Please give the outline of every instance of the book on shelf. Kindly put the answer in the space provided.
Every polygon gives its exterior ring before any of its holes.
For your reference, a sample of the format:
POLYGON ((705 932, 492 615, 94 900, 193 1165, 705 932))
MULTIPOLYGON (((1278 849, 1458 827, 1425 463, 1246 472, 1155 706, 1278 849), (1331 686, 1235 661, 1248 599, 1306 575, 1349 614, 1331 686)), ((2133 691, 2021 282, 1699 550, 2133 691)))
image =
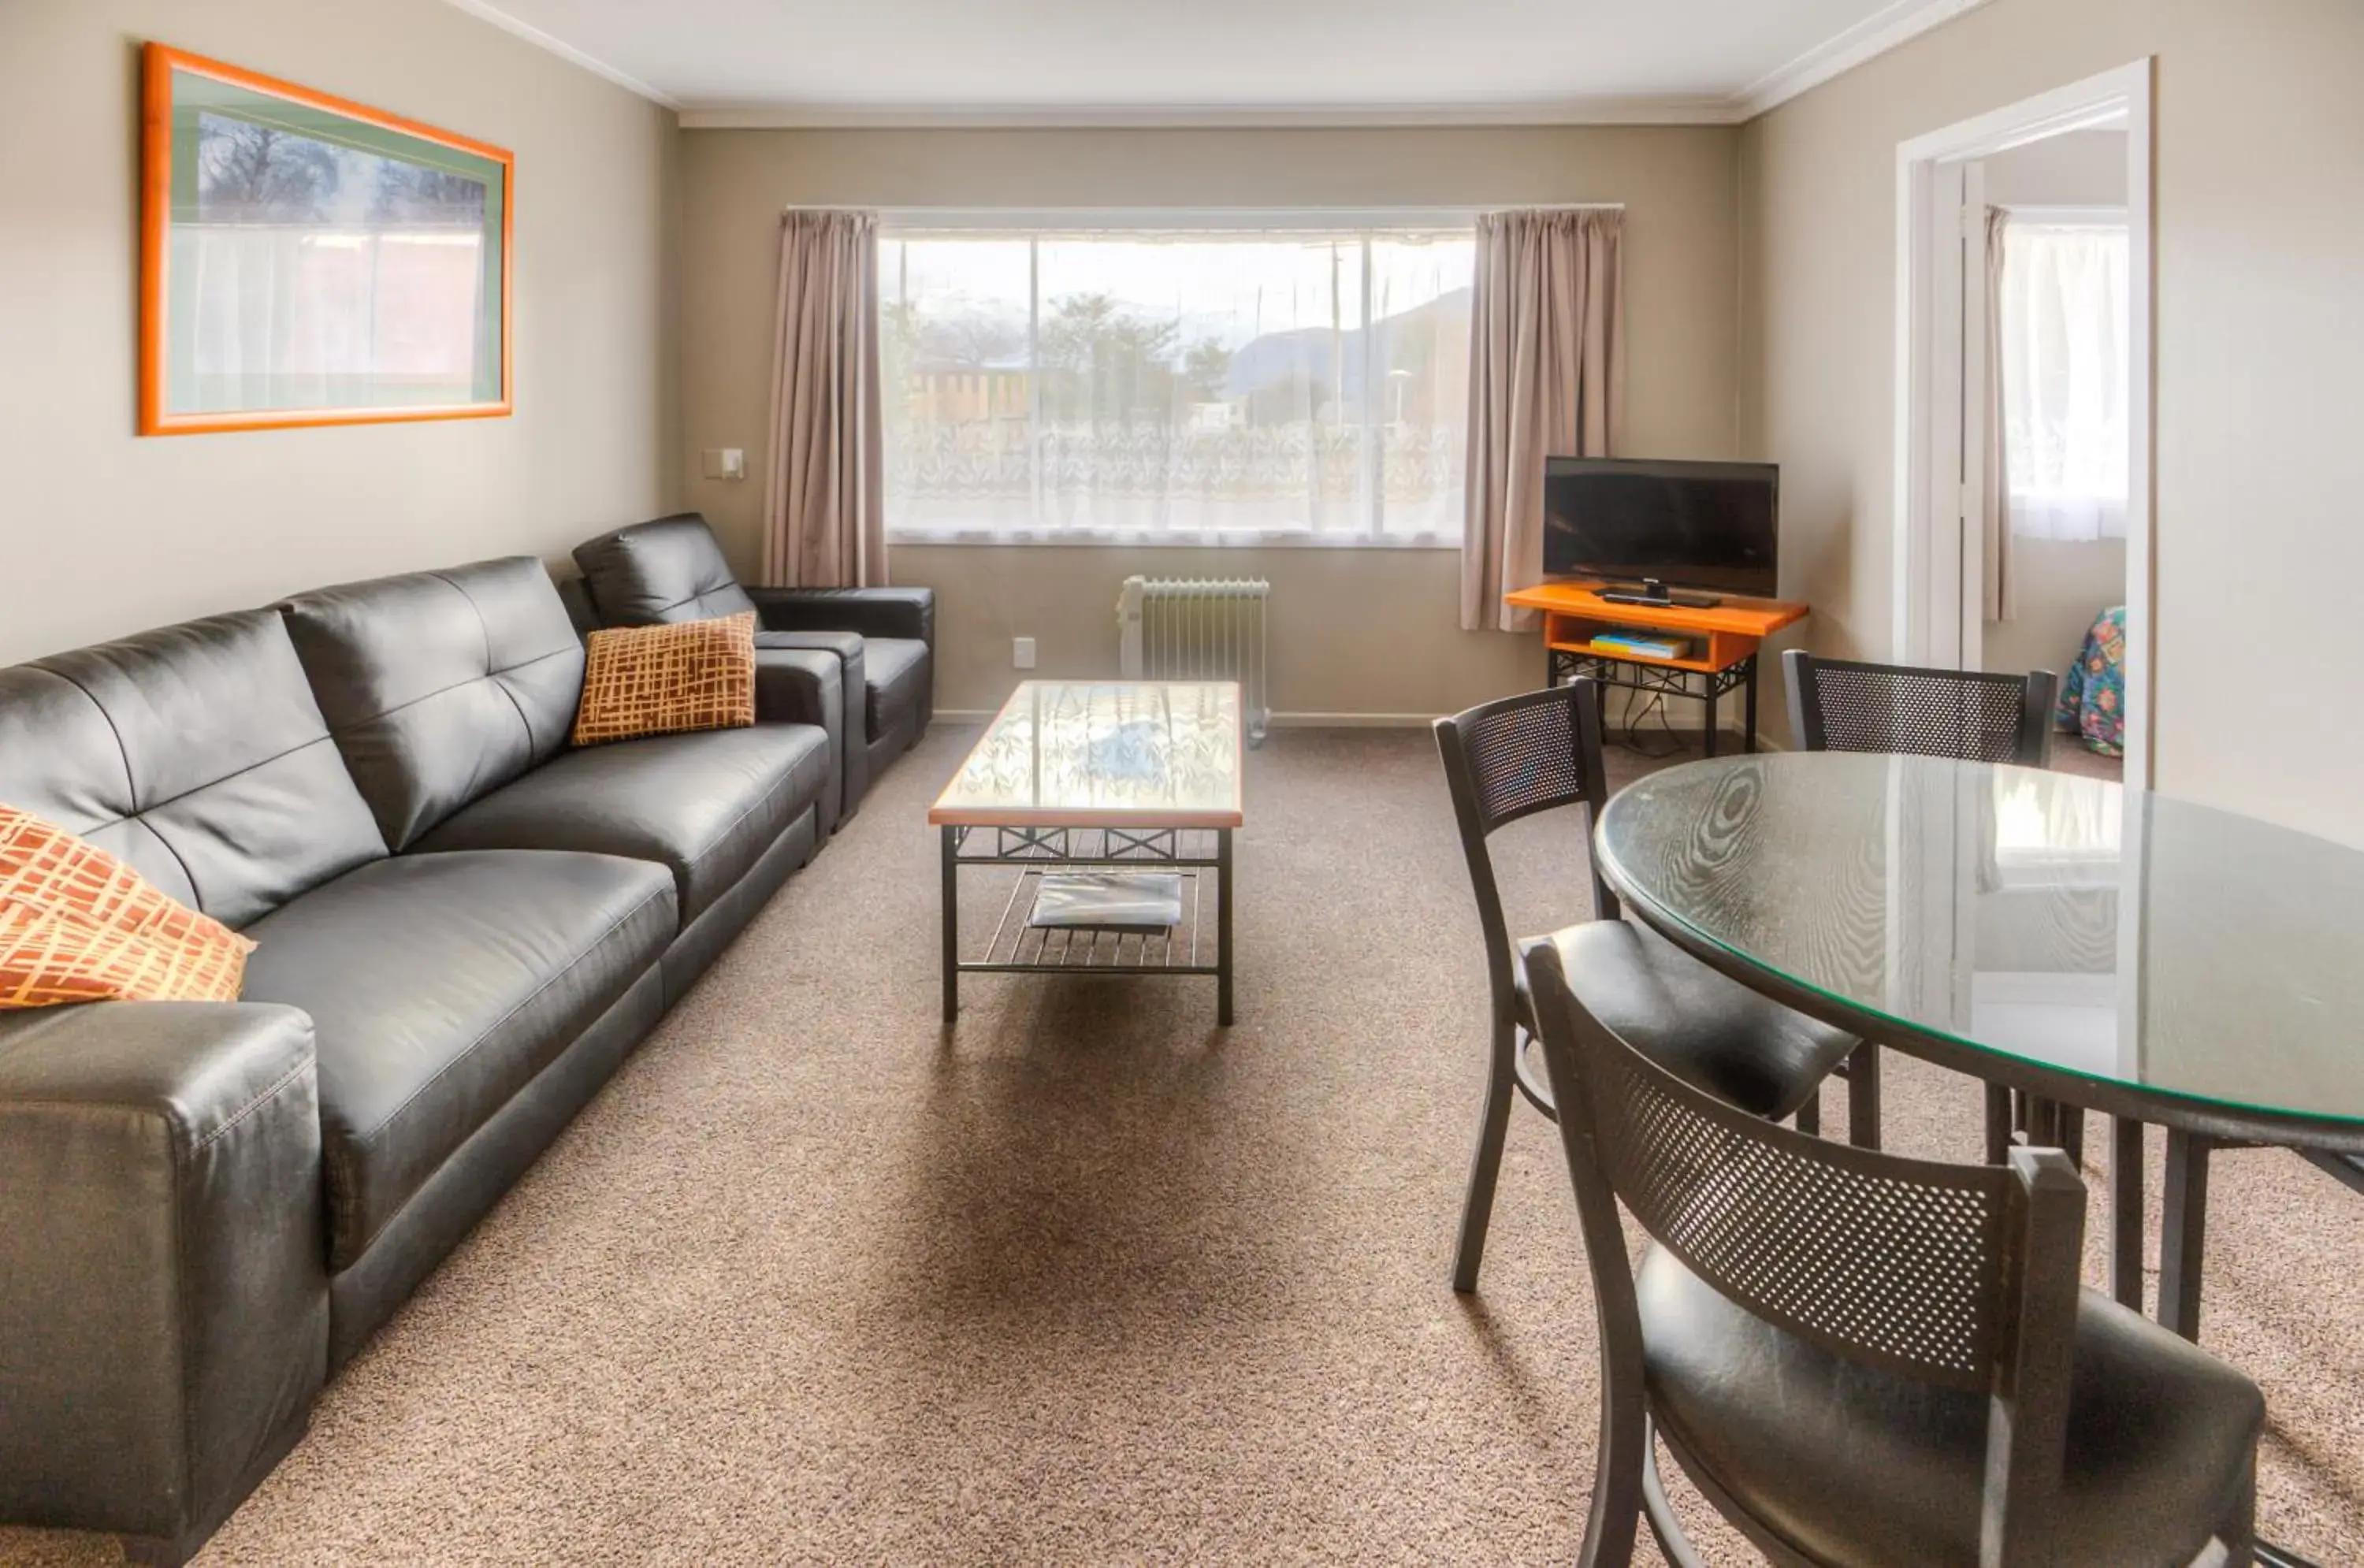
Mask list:
POLYGON ((1629 632, 1600 632, 1591 637, 1590 645, 1594 650, 1611 654, 1629 654, 1659 659, 1679 659, 1690 656, 1692 643, 1688 639, 1629 632))
POLYGON ((1143 931, 1169 931, 1181 922, 1181 876, 1176 873, 1051 873, 1043 874, 1027 924, 1039 928, 1143 931))

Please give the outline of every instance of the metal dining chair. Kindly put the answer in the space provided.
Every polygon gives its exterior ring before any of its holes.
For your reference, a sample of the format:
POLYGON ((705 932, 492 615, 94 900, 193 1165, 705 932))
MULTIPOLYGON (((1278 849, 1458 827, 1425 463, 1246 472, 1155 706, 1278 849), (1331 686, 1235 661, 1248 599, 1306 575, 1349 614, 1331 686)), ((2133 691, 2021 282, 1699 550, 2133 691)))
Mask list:
POLYGON ((1774 1564, 1855 1568, 2247 1563, 2253 1561, 2256 1449, 2266 1412, 2258 1388, 2233 1368, 2079 1284, 2085 1188, 2061 1151, 2015 1147, 2003 1166, 1937 1164, 1829 1142, 1774 1125, 1686 1082, 1592 1008, 1578 984, 1601 933, 1581 925, 1521 946, 1593 1280, 1601 1358, 1601 1420, 1589 1514, 1578 1563, 1618 1568, 1631 1562, 1642 1517, 1676 1568, 1701 1563, 1670 1509, 1656 1461, 1660 1440, 1701 1494, 1774 1564), (1620 1202, 1650 1238, 1637 1262, 1628 1250, 1620 1202))
MULTIPOLYGON (((1794 648, 1782 654, 1793 740, 1809 751, 1900 752, 2043 767, 2049 763, 2058 677, 2040 670, 2022 675, 1879 664, 1822 658, 1794 648)), ((1877 1048, 1868 1044, 1848 1064, 1851 1141, 1876 1149, 1879 1143, 1879 1062, 1877 1048)), ((2015 1105, 2008 1089, 1988 1085, 1986 1141, 1991 1161, 2000 1162, 2016 1126, 2024 1128, 2031 1118, 2028 1107, 2015 1105)), ((2081 1154, 2081 1118, 2071 1118, 2071 1154, 2081 1154)))
MULTIPOLYGON (((1513 1097, 1522 1095, 1548 1118, 1556 1115, 1550 1089, 1531 1060, 1532 1012, 1505 920, 1489 840, 1498 828, 1537 812, 1571 806, 1586 808, 1578 837, 1589 867, 1590 815, 1606 798, 1598 706, 1591 680, 1567 685, 1497 700, 1435 722, 1434 728, 1483 931, 1490 993, 1489 1083, 1478 1143, 1469 1179, 1455 1264, 1454 1289, 1466 1293, 1476 1289, 1513 1097)), ((1788 1118, 1811 1102, 1822 1078, 1858 1043, 1856 1037, 1807 1018, 1730 980, 1664 941, 1618 919, 1619 904, 1595 869, 1589 870, 1594 911, 1602 931, 1575 979, 1593 1006, 1675 1071, 1758 1115, 1788 1118)))
POLYGON ((1793 648, 1783 654, 1790 717, 1796 742, 1804 750, 1859 752, 1901 752, 2044 767, 2049 762, 2058 678, 2050 672, 2034 671, 2023 675, 1879 664, 1823 658, 1793 648))

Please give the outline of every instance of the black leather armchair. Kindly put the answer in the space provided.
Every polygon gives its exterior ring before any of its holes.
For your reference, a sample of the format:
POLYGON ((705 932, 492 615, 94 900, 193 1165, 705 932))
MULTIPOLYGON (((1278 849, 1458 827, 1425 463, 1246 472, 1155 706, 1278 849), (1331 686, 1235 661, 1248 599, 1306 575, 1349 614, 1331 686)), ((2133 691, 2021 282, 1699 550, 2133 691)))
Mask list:
POLYGON ((842 680, 844 768, 839 820, 853 817, 871 778, 920 739, 932 717, 934 591, 919 587, 838 588, 750 588, 739 584, 703 516, 686 512, 613 530, 574 549, 585 597, 600 626, 626 626, 712 617, 754 610, 759 616, 758 661, 779 651, 824 651, 839 660, 842 680))
POLYGON ((840 630, 856 632, 866 637, 916 640, 933 646, 934 590, 921 587, 890 587, 840 589, 751 587, 743 590, 753 601, 766 629, 784 631, 840 630))

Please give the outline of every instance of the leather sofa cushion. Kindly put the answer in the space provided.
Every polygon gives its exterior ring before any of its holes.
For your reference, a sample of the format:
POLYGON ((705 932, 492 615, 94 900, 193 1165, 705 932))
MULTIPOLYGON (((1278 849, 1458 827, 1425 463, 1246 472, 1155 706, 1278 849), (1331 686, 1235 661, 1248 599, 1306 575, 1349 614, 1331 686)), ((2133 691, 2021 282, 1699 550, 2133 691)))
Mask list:
POLYGON ((864 638, 865 673, 868 685, 867 706, 868 734, 881 736, 898 718, 914 714, 922 705, 932 679, 932 660, 928 644, 914 639, 864 638))
MULTIPOLYGON (((1976 1568, 1989 1415, 1987 1396, 1892 1376, 1785 1333, 1731 1303, 1662 1249, 1651 1247, 1636 1276, 1651 1405, 1662 1428, 1734 1497, 1818 1562, 1976 1568)), ((2232 1511, 2264 1419, 2263 1397, 2246 1377, 2172 1334, 2089 1290, 2078 1310, 2057 1562, 2090 1567, 2189 1562, 2232 1511)))
POLYGON ((758 724, 753 728, 654 737, 570 751, 459 813, 420 840, 419 849, 437 851, 491 848, 571 850, 638 858, 670 867, 677 885, 680 922, 686 926, 731 886, 787 827, 820 797, 831 762, 824 730, 806 724, 758 724))
POLYGON ((299 1006, 315 1023, 332 1270, 349 1266, 437 1169, 655 962, 678 925, 671 882, 661 866, 611 856, 512 851, 407 855, 367 865, 299 897, 250 929, 261 946, 248 967, 246 998, 299 1006))
POLYGON ((319 589, 290 599, 280 607, 321 710, 388 846, 399 851, 449 814, 557 753, 565 744, 583 686, 585 653, 559 593, 538 560, 518 557, 319 589))
POLYGON ((182 624, 0 671, 0 798, 44 817, 129 863, 165 894, 235 929, 296 895, 386 852, 377 828, 338 753, 279 615, 260 609, 182 624))
POLYGON ((757 609, 737 580, 701 514, 682 513, 618 529, 578 546, 573 553, 602 621, 607 626, 631 626, 712 618, 757 609))

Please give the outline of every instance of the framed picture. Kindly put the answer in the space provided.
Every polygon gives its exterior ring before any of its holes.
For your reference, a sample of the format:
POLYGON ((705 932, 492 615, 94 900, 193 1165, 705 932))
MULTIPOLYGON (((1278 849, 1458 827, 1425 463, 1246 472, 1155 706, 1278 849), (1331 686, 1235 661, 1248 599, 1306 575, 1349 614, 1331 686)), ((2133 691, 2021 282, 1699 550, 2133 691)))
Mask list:
POLYGON ((507 416, 511 410, 513 158, 507 150, 151 42, 144 48, 141 309, 139 431, 153 435, 348 423, 507 416))

